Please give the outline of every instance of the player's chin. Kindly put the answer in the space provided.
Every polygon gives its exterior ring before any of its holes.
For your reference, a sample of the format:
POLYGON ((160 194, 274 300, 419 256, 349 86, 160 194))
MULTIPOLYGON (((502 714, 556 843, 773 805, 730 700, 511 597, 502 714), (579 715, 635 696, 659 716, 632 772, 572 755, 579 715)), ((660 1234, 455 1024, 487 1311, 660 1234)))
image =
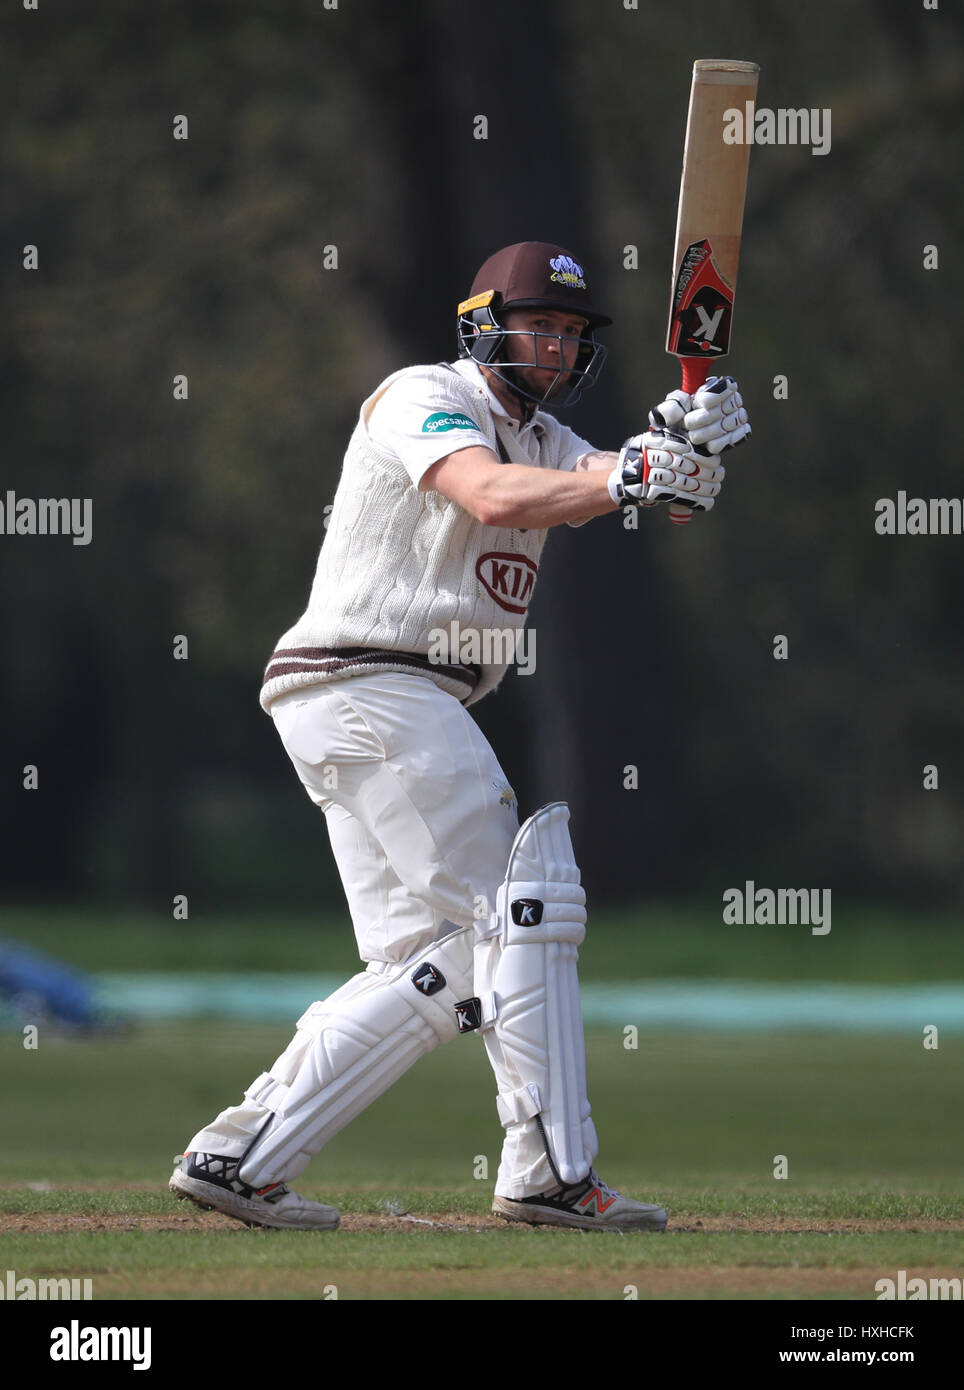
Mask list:
POLYGON ((542 392, 545 399, 550 399, 561 392, 567 384, 571 373, 567 370, 558 370, 554 368, 530 368, 527 373, 527 377, 533 388, 542 392))

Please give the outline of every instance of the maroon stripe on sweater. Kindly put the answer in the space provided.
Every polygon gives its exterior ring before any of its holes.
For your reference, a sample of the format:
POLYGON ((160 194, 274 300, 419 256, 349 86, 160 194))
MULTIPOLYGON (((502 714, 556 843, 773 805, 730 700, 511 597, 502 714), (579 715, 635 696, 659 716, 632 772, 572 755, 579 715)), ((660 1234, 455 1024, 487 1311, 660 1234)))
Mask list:
POLYGON ((471 690, 475 688, 481 676, 480 668, 473 665, 448 665, 435 662, 420 654, 359 647, 334 649, 314 648, 277 649, 270 659, 264 675, 263 684, 286 675, 319 673, 332 674, 363 666, 406 666, 421 671, 437 673, 465 684, 471 690))

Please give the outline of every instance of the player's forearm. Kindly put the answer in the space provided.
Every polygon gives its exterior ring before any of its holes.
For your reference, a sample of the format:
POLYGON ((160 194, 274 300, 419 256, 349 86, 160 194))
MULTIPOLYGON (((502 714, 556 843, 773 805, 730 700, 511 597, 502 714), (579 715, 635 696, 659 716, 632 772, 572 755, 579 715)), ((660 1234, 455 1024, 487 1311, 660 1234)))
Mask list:
MULTIPOLYGON (((576 466, 577 471, 588 472, 602 472, 607 479, 617 464, 619 456, 617 452, 601 451, 593 451, 580 458, 576 466)), ((572 525, 580 525, 592 519, 595 513, 588 513, 569 520, 572 525)))
POLYGON ((588 472, 595 472, 604 471, 607 476, 617 464, 619 457, 618 451, 597 451, 584 454, 579 460, 576 466, 577 471, 588 472))
POLYGON ((536 530, 574 521, 586 520, 618 509, 609 494, 607 482, 609 470, 598 468, 566 472, 534 468, 523 465, 507 464, 499 468, 497 477, 479 492, 477 517, 488 525, 536 530))

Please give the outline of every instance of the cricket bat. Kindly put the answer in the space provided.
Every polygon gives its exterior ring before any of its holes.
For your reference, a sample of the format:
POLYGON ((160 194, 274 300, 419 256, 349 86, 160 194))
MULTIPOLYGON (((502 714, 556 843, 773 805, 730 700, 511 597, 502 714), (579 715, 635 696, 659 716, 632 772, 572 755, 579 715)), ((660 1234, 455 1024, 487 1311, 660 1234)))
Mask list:
MULTIPOLYGON (((695 393, 711 374, 719 374, 718 361, 728 353, 738 268, 750 149, 749 143, 725 143, 725 111, 735 108, 744 113, 746 101, 755 101, 759 74, 758 64, 736 60, 698 60, 694 63, 682 169, 666 350, 680 358, 683 391, 695 393)), ((671 519, 679 525, 690 522, 693 510, 680 505, 670 506, 671 519)))

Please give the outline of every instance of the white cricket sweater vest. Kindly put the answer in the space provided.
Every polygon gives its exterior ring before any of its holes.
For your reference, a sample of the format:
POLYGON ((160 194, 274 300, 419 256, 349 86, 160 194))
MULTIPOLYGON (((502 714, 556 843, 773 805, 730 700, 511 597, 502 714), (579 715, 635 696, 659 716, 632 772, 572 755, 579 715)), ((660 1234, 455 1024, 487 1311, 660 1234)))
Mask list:
MULTIPOLYGON (((419 672, 468 706, 499 685, 514 652, 514 631, 523 628, 547 531, 486 526, 440 492, 419 492, 397 456, 380 449, 368 435, 367 422, 377 401, 390 385, 414 369, 407 368, 388 377, 364 404, 346 453, 306 612, 279 640, 265 672, 260 701, 267 711, 276 697, 299 688, 384 670, 419 672)), ((456 400, 490 440, 493 450, 511 461, 536 467, 509 438, 500 440, 487 399, 461 375, 441 365, 434 369, 441 404, 449 406, 456 400)))

